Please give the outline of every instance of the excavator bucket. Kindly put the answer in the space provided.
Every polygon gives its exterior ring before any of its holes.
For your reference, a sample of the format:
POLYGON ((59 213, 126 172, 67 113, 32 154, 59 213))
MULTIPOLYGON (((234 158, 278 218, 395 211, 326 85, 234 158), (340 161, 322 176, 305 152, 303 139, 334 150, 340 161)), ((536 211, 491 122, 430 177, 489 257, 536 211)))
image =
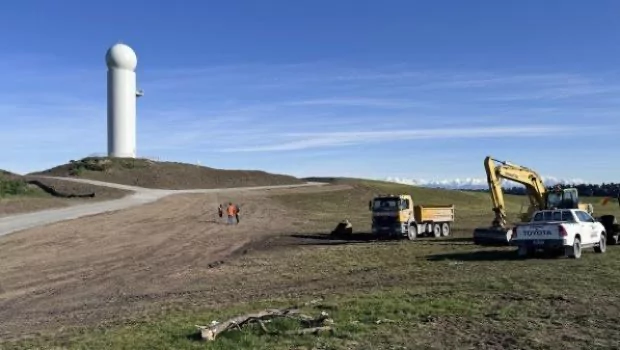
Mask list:
POLYGON ((338 224, 331 233, 332 236, 348 236, 352 235, 353 231, 352 225, 349 220, 345 219, 338 224))
POLYGON ((481 227, 475 229, 473 233, 473 238, 474 244, 478 245, 489 246, 506 246, 510 244, 510 240, 512 235, 512 229, 503 228, 497 227, 481 227))

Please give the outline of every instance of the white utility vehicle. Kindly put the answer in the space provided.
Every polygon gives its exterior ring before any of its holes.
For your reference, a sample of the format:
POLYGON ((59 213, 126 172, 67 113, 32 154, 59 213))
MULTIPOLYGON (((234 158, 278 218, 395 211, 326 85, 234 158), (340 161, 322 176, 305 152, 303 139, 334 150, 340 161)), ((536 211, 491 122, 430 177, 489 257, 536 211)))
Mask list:
POLYGON ((572 258, 580 258, 582 249, 592 247, 596 253, 604 253, 606 249, 606 236, 605 227, 584 210, 576 209, 558 209, 554 210, 542 210, 535 212, 529 223, 518 224, 513 230, 513 235, 511 239, 511 245, 518 246, 518 255, 524 257, 530 255, 537 250, 554 253, 572 258))

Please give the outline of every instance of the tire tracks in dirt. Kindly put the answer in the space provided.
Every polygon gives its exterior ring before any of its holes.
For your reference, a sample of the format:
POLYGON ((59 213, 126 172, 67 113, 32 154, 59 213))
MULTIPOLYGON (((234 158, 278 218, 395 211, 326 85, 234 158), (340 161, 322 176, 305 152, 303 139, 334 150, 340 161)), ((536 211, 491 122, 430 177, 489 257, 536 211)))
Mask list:
POLYGON ((322 186, 301 188, 170 195, 157 201, 118 211, 50 224, 0 238, 0 320, 0 338, 6 339, 21 335, 25 329, 53 329, 63 326, 95 324, 104 321, 113 320, 181 298, 206 298, 220 288, 213 285, 216 268, 250 251, 266 237, 275 236, 294 230, 286 207, 266 194, 300 193, 346 189, 346 186, 322 186), (216 214, 217 205, 230 201, 242 203, 241 224, 229 226, 216 214))

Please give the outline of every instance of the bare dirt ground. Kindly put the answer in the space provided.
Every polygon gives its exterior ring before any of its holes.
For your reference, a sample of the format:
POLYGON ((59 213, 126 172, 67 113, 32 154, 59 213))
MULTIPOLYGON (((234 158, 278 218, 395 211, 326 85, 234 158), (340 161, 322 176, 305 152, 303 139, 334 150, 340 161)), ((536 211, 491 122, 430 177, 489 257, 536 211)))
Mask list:
POLYGON ((268 237, 295 229, 287 215, 287 208, 266 196, 265 193, 314 193, 348 188, 345 186, 332 186, 328 188, 281 189, 248 193, 208 195, 175 195, 150 204, 126 210, 63 222, 14 234, 0 239, 0 320, 0 338, 23 336, 24 329, 33 330, 56 329, 62 326, 93 324, 115 318, 119 314, 132 314, 151 304, 178 299, 199 291, 203 294, 217 293, 223 289, 212 285, 212 269, 235 255, 240 255, 268 237), (231 200, 241 206, 241 223, 237 226, 228 226, 216 214, 217 205, 231 200))

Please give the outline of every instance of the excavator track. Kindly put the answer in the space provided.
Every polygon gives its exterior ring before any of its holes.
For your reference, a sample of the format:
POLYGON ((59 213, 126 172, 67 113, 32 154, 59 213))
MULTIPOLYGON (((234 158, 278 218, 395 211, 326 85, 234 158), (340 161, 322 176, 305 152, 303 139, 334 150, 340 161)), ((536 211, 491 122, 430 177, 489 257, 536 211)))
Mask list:
POLYGON ((497 228, 491 227, 482 227, 480 228, 476 228, 473 233, 473 238, 474 244, 478 245, 489 246, 508 246, 510 243, 510 239, 512 235, 512 228, 508 229, 497 228))

